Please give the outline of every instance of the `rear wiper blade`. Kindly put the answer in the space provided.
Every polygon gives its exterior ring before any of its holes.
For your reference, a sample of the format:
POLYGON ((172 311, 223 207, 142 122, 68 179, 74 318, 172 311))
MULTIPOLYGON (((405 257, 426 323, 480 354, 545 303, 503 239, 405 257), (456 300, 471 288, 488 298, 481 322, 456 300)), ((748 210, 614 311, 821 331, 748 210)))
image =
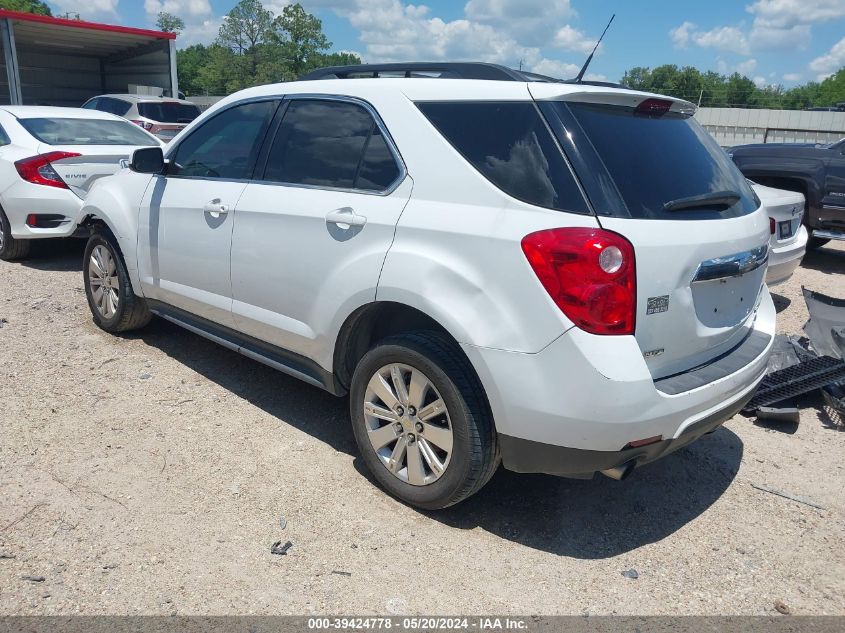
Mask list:
POLYGON ((741 199, 741 195, 734 191, 717 191, 714 192, 677 199, 666 202, 663 206, 665 211, 673 211, 694 208, 711 207, 715 206, 724 207, 729 207, 735 204, 741 199))

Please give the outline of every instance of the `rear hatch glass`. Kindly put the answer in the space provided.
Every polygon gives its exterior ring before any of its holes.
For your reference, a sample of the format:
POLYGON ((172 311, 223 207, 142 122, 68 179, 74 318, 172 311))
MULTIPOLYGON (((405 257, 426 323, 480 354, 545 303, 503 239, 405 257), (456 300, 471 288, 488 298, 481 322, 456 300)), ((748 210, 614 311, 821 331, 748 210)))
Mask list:
POLYGON ((624 217, 647 219, 698 220, 736 217, 754 212, 759 204, 746 180, 711 136, 690 115, 669 111, 658 116, 639 113, 635 108, 615 105, 557 102, 554 107, 566 109, 580 126, 609 174, 625 207, 598 210, 624 217), (694 207, 668 209, 667 203, 717 192, 732 192, 740 195, 734 204, 701 204, 694 207))
POLYGON ((168 123, 189 123, 200 115, 200 110, 196 105, 187 103, 171 102, 142 102, 137 105, 140 116, 159 122, 168 123))
POLYGON ((769 222, 749 184, 722 149, 691 115, 665 109, 676 102, 653 100, 632 92, 589 96, 611 100, 611 104, 565 101, 567 94, 539 104, 577 172, 602 227, 625 236, 635 248, 637 279, 637 308, 635 336, 653 377, 659 378, 686 371, 731 351, 750 333, 762 295, 768 250, 769 222), (645 100, 653 102, 646 112, 636 104, 645 100))

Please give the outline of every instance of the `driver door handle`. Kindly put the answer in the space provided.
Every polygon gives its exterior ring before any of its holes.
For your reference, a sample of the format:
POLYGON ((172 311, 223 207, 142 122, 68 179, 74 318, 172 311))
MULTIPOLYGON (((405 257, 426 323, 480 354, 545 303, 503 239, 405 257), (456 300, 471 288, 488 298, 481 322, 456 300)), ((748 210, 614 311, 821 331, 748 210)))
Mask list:
POLYGON ((228 207, 224 204, 222 204, 220 198, 216 198, 204 204, 203 211, 206 213, 210 214, 212 217, 217 218, 224 215, 228 212, 228 207))
POLYGON ((365 225, 367 221, 367 217, 356 214, 354 210, 350 207, 343 207, 330 212, 326 216, 326 222, 338 225, 345 225, 349 227, 361 227, 365 225))

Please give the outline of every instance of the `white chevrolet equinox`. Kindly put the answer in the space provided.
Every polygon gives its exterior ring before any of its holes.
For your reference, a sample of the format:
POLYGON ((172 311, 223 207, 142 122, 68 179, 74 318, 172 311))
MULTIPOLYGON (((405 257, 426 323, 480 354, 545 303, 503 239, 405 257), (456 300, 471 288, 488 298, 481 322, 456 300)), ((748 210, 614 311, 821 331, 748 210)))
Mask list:
POLYGON ((324 69, 295 82, 250 88, 225 98, 192 123, 166 147, 137 150, 128 169, 95 184, 82 211, 94 232, 85 250, 84 283, 95 323, 110 333, 139 328, 154 314, 339 396, 349 394, 351 420, 359 449, 372 474, 389 493, 417 507, 432 509, 453 505, 480 490, 498 467, 587 479, 599 471, 616 479, 715 430, 745 404, 764 375, 775 329, 775 310, 764 282, 769 246, 769 219, 744 177, 692 115, 694 107, 682 100, 605 85, 562 82, 484 64, 405 64, 324 69))

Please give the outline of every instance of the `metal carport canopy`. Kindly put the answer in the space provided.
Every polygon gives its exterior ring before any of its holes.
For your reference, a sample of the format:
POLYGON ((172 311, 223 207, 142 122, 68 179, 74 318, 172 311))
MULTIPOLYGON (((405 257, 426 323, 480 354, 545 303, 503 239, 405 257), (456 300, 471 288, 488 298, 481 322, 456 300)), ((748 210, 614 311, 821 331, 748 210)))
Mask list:
POLYGON ((175 34, 158 31, 45 16, 0 9, 0 36, 3 46, 6 84, 0 89, 0 102, 15 104, 78 105, 91 96, 108 92, 127 92, 127 83, 155 86, 170 90, 172 95, 178 94, 178 81, 176 73, 175 34))

